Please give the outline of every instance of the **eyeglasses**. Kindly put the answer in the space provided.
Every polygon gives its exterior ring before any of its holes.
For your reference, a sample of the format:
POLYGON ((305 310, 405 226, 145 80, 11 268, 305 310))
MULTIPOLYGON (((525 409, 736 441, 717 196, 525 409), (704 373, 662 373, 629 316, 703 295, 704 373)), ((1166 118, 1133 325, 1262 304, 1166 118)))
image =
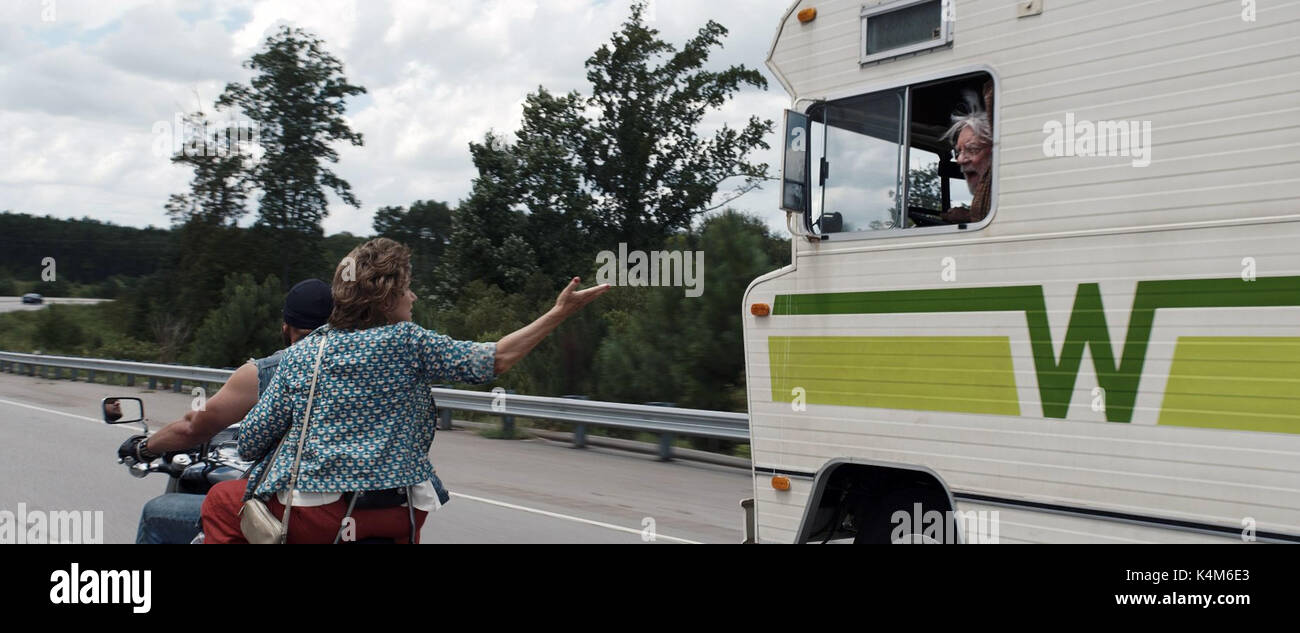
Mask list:
POLYGON ((973 158, 981 152, 990 147, 990 144, 977 143, 979 144, 968 144, 963 147, 957 147, 952 150, 953 159, 958 160, 964 154, 973 158))

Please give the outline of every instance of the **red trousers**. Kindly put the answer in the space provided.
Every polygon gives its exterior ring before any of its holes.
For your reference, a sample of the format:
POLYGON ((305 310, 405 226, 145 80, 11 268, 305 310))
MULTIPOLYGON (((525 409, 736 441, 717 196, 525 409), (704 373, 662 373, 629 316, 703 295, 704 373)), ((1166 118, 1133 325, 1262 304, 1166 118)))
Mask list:
MULTIPOLYGON (((247 480, 241 479, 218 483, 211 488, 204 499, 201 512, 201 525, 206 544, 247 544, 239 524, 247 480)), ((292 508, 287 542, 291 544, 310 543, 332 543, 339 531, 348 505, 341 499, 332 503, 320 506, 292 508)), ((356 540, 371 538, 390 538, 401 545, 409 542, 410 520, 407 506, 376 509, 354 509, 351 517, 355 522, 352 529, 356 540)), ((282 517, 284 507, 274 496, 266 505, 277 518, 282 517)), ((427 512, 415 509, 417 543, 427 512)), ((345 539, 353 534, 345 533, 345 539)))

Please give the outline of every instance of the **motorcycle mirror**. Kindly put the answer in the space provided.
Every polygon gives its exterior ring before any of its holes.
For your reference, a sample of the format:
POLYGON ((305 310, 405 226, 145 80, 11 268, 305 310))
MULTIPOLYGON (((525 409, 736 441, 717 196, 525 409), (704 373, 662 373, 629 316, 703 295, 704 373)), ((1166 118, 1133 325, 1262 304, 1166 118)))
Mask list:
POLYGON ((135 422, 140 422, 144 419, 142 402, 139 398, 131 397, 110 397, 104 398, 101 402, 101 411, 104 422, 111 424, 119 424, 135 422))

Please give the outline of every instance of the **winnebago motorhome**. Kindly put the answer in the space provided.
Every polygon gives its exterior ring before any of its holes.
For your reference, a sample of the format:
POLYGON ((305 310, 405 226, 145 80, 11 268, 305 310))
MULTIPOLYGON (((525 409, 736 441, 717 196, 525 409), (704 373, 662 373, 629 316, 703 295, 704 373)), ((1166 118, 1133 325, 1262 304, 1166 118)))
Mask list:
POLYGON ((746 540, 761 542, 1151 542, 1300 541, 1300 2, 1089 0, 798 0, 782 18, 767 63, 789 94, 781 200, 793 236, 792 265, 754 280, 743 301, 754 485, 746 540), (954 114, 967 117, 959 135, 949 133, 954 114))

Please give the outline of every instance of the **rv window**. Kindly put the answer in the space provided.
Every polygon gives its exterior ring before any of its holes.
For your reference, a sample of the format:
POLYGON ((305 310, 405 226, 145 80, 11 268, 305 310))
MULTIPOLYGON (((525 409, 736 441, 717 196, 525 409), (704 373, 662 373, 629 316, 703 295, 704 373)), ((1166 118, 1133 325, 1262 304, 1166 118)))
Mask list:
POLYGON ((942 0, 894 0, 882 2, 875 6, 864 6, 861 11, 861 63, 872 62, 945 45, 951 42, 950 20, 944 13, 951 10, 951 5, 942 0))
POLYGON ((818 171, 822 198, 820 231, 824 233, 883 230, 898 227, 900 220, 900 197, 904 90, 898 89, 828 103, 818 112, 825 125, 825 145, 818 171))
POLYGON ((992 171, 991 143, 968 139, 964 149, 985 152, 973 164, 969 152, 963 160, 954 150, 954 140, 945 137, 953 121, 953 114, 974 107, 982 108, 982 91, 992 81, 988 73, 977 73, 818 104, 808 109, 806 133, 810 170, 807 229, 822 234, 853 232, 887 235, 899 229, 933 226, 968 227, 988 216, 991 202, 985 193, 980 204, 974 204, 973 185, 966 182, 966 174, 977 174, 976 166, 992 171))

